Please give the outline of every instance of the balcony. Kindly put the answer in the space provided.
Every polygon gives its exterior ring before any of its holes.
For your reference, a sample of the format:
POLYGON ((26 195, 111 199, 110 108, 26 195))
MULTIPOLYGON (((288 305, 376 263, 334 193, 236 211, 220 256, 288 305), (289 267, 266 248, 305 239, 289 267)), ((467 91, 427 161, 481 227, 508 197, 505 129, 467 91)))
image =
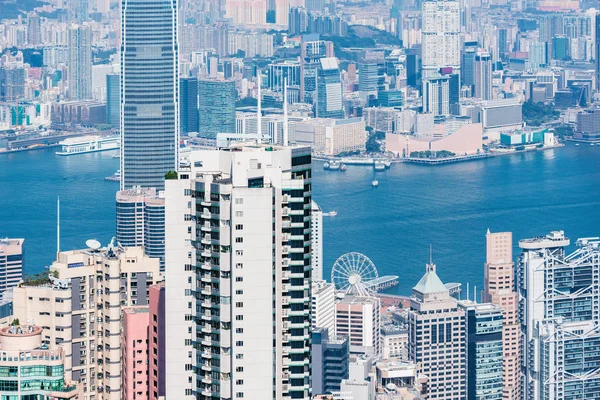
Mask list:
POLYGON ((207 210, 209 209, 204 209, 200 216, 203 219, 210 219, 212 218, 212 214, 207 210))
POLYGON ((211 230, 211 224, 208 222, 204 223, 201 227, 201 230, 205 232, 210 232, 211 230))
POLYGON ((202 358, 208 359, 212 359, 212 353, 208 352, 202 352, 201 355, 202 358))
POLYGON ((288 246, 282 246, 282 254, 288 254, 290 250, 290 247, 288 246))
POLYGON ((210 245, 212 240, 210 235, 207 234, 202 237, 201 242, 203 244, 210 245))
POLYGON ((202 363, 201 369, 204 371, 211 371, 212 367, 211 367, 210 363, 202 363))

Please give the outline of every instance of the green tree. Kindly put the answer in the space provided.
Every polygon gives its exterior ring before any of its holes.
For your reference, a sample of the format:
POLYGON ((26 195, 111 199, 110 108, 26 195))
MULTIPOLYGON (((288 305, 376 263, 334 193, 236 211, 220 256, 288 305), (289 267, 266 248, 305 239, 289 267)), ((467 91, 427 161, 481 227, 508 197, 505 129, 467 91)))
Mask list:
POLYGON ((168 171, 165 175, 165 180, 176 180, 178 179, 178 175, 176 171, 168 171))

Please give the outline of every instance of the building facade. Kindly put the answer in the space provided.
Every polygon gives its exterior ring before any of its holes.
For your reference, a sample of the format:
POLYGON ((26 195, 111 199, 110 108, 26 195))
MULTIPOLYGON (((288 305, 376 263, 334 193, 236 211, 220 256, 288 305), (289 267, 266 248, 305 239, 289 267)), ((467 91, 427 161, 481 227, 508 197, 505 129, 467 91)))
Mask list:
POLYGON ((74 25, 68 28, 68 96, 70 100, 87 100, 92 98, 92 53, 91 49, 92 43, 92 31, 90 26, 86 23, 81 25, 74 25))
POLYGON ((351 295, 346 295, 344 298, 336 302, 335 310, 336 326, 336 335, 349 337, 350 352, 356 354, 361 354, 378 355, 381 353, 380 326, 380 314, 379 312, 381 305, 380 299, 376 297, 367 297, 351 295))
POLYGON ((123 307, 122 314, 121 350, 122 358, 121 364, 122 392, 121 400, 147 400, 149 397, 149 359, 148 342, 149 314, 147 306, 123 307))
POLYGON ((311 204, 311 250, 313 273, 312 272, 313 280, 322 280, 323 278, 323 212, 316 202, 312 201, 311 204))
POLYGON ((492 57, 489 52, 479 51, 475 57, 475 70, 474 97, 484 100, 492 100, 492 57))
POLYGON ((340 78, 340 73, 337 59, 333 57, 328 57, 320 59, 317 75, 317 92, 316 115, 319 118, 327 118, 342 119, 344 116, 343 101, 342 86, 340 78))
POLYGON ((50 267, 48 283, 24 282, 14 289, 14 317, 21 321, 34 320, 43 328, 41 343, 49 347, 61 345, 65 353, 65 379, 82 382, 84 399, 121 400, 121 307, 148 304, 148 287, 161 279, 158 260, 147 257, 141 247, 122 248, 112 244, 106 248, 77 250, 60 252, 57 260, 50 267))
POLYGON ((199 133, 202 137, 211 138, 216 138, 217 133, 234 133, 236 117, 235 108, 235 103, 237 96, 237 92, 235 86, 235 82, 230 80, 202 79, 199 83, 199 133))
POLYGON ((313 368, 312 391, 318 394, 337 392, 340 390, 342 380, 349 378, 349 338, 346 336, 336 337, 332 334, 330 334, 327 328, 319 328, 312 331, 312 364, 313 368))
POLYGON ((436 73, 441 68, 451 67, 454 73, 459 72, 461 59, 460 54, 460 2, 453 0, 427 0, 422 2, 422 73, 424 78, 436 73))
POLYGON ((149 291, 149 312, 150 316, 149 321, 149 370, 148 374, 149 386, 149 398, 152 400, 157 400, 161 397, 165 396, 165 332, 165 315, 166 311, 165 306, 165 282, 150 286, 149 291))
POLYGON ((120 55, 121 65, 121 100, 121 190, 129 189, 135 186, 164 188, 164 177, 166 172, 176 170, 179 162, 179 89, 177 0, 123 0, 121 7, 122 34, 120 55))
POLYGON ((65 368, 66 354, 62 348, 54 346, 50 349, 42 344, 42 336, 43 328, 35 325, 15 325, 6 327, 0 328, 0 398, 8 400, 17 399, 80 400, 84 399, 80 385, 65 378, 65 368))
POLYGON ((334 285, 323 280, 312 280, 312 286, 311 323, 313 328, 328 328, 329 334, 334 335, 336 334, 335 326, 336 324, 335 318, 336 302, 336 298, 334 285))
POLYGON ((24 239, 6 239, 0 239, 0 297, 9 289, 18 285, 22 278, 23 263, 24 257, 23 249, 24 239))
POLYGON ((148 257, 159 258, 161 271, 164 271, 165 239, 165 199, 153 188, 144 188, 136 187, 131 189, 119 191, 116 195, 116 239, 121 246, 128 247, 143 247, 148 257))
POLYGON ((120 74, 106 74, 106 123, 118 128, 120 126, 121 104, 120 97, 121 93, 120 82, 120 74))
POLYGON ((189 171, 179 170, 179 179, 167 181, 166 200, 167 229, 166 242, 167 277, 166 282, 167 331, 166 356, 166 398, 257 398, 310 399, 311 273, 310 230, 311 210, 311 147, 283 147, 236 142, 228 150, 191 152, 189 171), (186 364, 194 366, 187 370, 186 364))
POLYGON ((428 264, 426 273, 413 289, 410 308, 408 312, 409 334, 409 358, 420 366, 420 373, 428 376, 428 387, 429 393, 435 393, 436 399, 459 400, 465 400, 467 396, 466 378, 467 374, 466 355, 466 328, 465 311, 458 307, 456 299, 450 296, 449 291, 437 275, 435 264, 428 264))
POLYGON ((187 77, 185 78, 180 78, 180 133, 185 134, 193 132, 198 132, 199 128, 198 94, 198 78, 187 77))
POLYGON ((488 231, 486 238, 486 261, 484 269, 484 281, 483 302, 492 303, 503 308, 503 330, 502 334, 503 356, 503 400, 514 400, 521 399, 522 387, 521 372, 521 346, 520 342, 521 328, 519 320, 519 303, 518 294, 515 290, 516 284, 512 247, 512 232, 492 233, 488 231))

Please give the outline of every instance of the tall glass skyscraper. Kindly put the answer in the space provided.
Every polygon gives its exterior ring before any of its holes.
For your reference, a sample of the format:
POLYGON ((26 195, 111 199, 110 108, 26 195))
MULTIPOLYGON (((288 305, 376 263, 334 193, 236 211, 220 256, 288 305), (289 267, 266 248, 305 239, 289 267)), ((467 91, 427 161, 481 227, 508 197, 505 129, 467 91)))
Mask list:
POLYGON ((120 126, 120 75, 115 73, 116 74, 107 74, 106 79, 107 92, 106 101, 106 111, 107 123, 114 126, 120 126))
POLYGON ((179 99, 177 16, 177 0, 122 0, 121 79, 121 103, 122 107, 121 124, 122 143, 121 150, 121 189, 128 189, 134 186, 164 188, 164 176, 167 171, 176 170, 178 166, 179 120, 179 99))
POLYGON ((198 78, 186 77, 184 78, 180 78, 180 133, 185 134, 192 132, 198 132, 198 78))
POLYGON ((317 96, 316 115, 320 118, 332 118, 340 119, 344 118, 342 87, 338 63, 337 58, 329 57, 321 59, 318 71, 317 90, 317 96))

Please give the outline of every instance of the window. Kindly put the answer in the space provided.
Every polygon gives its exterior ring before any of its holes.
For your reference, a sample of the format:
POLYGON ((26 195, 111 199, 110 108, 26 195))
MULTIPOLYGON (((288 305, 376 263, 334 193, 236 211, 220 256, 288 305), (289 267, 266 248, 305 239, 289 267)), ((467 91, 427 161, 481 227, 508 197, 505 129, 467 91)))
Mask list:
POLYGON ((243 347, 243 341, 236 341, 236 346, 241 347, 243 347))
POLYGON ((243 332, 243 328, 236 328, 236 333, 242 334, 243 332))
POLYGON ((236 307, 241 308, 243 307, 243 302, 236 302, 236 307))
POLYGON ((236 368, 236 372, 243 372, 244 370, 244 368, 240 366, 239 366, 237 367, 236 368))
POLYGON ((243 385, 243 380, 239 379, 237 380, 236 381, 236 385, 243 385))
POLYGON ((236 198, 235 200, 235 204, 243 204, 243 198, 236 198))
POLYGON ((236 217, 243 217, 243 211, 236 211, 235 214, 236 217))
POLYGON ((236 243, 243 243, 243 237, 236 237, 236 243))
POLYGON ((236 282, 243 282, 243 277, 236 277, 236 282))
POLYGON ((244 393, 242 392, 236 392, 236 398, 242 398, 244 397, 244 393))
POLYGON ((236 255, 239 256, 243 256, 243 250, 236 250, 236 255))
POLYGON ((235 229, 238 230, 243 230, 243 224, 236 224, 235 229))
POLYGON ((236 290, 236 295, 243 295, 244 291, 243 293, 243 290, 236 290))
POLYGON ((240 360, 244 358, 243 354, 236 354, 236 359, 240 360))
POLYGON ((238 321, 242 321, 243 319, 243 315, 236 315, 236 320, 238 321))
POLYGON ((242 269, 243 267, 243 263, 236 263, 236 269, 242 269))

